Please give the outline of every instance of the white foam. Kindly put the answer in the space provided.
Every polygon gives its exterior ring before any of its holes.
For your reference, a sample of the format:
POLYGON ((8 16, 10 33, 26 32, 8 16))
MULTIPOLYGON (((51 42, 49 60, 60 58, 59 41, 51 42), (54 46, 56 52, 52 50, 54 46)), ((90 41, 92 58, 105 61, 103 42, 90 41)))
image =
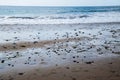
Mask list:
POLYGON ((96 23, 111 22, 120 22, 120 12, 95 12, 97 13, 89 14, 88 13, 88 17, 86 17, 80 18, 81 14, 73 15, 74 14, 70 15, 72 14, 68 15, 54 15, 50 16, 52 15, 47 16, 43 16, 43 19, 42 17, 38 17, 33 19, 29 19, 15 18, 8 18, 8 16, 7 16, 4 18, 0 18, 0 24, 70 24, 74 23, 72 24, 77 23, 96 23), (56 19, 51 19, 51 17, 59 17, 59 16, 64 18, 66 19, 56 18, 58 19, 54 18, 56 19), (72 17, 76 17, 72 19, 69 18, 72 17))

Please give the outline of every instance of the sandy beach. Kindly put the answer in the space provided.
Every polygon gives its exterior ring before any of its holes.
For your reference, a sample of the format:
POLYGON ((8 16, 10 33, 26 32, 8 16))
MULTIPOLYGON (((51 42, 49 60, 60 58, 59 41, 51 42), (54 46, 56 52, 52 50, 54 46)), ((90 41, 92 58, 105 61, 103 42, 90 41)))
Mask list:
POLYGON ((87 23, 83 24, 1 24, 0 27, 0 80, 120 80, 120 23, 87 23))

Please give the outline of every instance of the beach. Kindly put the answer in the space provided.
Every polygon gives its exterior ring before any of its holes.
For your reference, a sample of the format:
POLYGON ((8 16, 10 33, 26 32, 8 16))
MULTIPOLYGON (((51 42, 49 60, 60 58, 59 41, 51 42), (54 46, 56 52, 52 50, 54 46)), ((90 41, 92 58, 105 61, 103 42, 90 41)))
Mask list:
POLYGON ((120 80, 120 22, 104 22, 106 23, 100 22, 102 23, 81 23, 61 24, 63 23, 57 24, 16 24, 0 24, 0 80, 120 80))

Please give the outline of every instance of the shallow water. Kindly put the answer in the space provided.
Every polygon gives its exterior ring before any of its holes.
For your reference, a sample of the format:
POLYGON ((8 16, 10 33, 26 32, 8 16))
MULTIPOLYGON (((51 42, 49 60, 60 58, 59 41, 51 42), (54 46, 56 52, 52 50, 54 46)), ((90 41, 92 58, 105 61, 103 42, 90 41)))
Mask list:
POLYGON ((118 6, 111 6, 105 7, 101 6, 97 7, 34 7, 30 6, 28 7, 22 6, 23 7, 17 6, 12 6, 14 7, 6 6, 0 6, 0 24, 62 24, 60 23, 64 24, 71 23, 69 24, 76 23, 94 23, 98 22, 96 23, 105 22, 103 23, 108 22, 120 22, 120 7, 118 6))

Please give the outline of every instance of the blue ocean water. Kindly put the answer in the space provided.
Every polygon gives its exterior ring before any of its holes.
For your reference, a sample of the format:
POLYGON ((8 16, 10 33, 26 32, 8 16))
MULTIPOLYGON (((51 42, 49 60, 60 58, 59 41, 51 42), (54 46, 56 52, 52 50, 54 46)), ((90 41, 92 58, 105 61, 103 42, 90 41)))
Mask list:
POLYGON ((34 15, 41 15, 56 14, 64 14, 68 13, 71 14, 69 13, 74 14, 86 13, 101 12, 120 12, 120 6, 103 6, 89 7, 46 7, 32 6, 0 6, 0 15, 13 15, 22 14, 20 15, 24 14, 22 15, 27 14, 31 15, 29 14, 34 15))
POLYGON ((29 6, 0 6, 0 20, 2 21, 6 21, 4 20, 9 19, 8 21, 10 22, 11 19, 11 22, 15 21, 15 19, 19 20, 24 18, 23 23, 25 19, 29 19, 34 20, 32 19, 39 20, 36 22, 40 22, 40 20, 50 20, 54 19, 59 20, 56 22, 67 22, 65 21, 70 22, 70 21, 72 22, 76 21, 81 22, 86 22, 86 19, 89 23, 90 17, 94 22, 94 20, 96 21, 97 17, 99 22, 100 20, 98 19, 100 19, 104 20, 105 18, 112 19, 116 21, 120 21, 116 19, 119 18, 120 18, 120 6, 102 6, 86 7, 51 7, 29 6))

